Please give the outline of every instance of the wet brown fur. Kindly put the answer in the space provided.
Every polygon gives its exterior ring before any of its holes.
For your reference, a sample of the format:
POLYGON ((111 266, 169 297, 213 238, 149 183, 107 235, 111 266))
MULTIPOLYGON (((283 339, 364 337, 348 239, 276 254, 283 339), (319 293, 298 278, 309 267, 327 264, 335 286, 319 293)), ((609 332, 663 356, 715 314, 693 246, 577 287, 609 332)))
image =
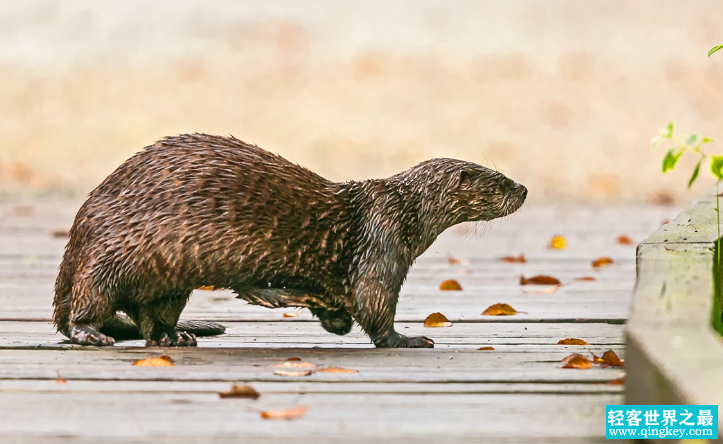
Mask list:
POLYGON ((524 201, 527 189, 497 172, 473 163, 450 159, 432 159, 386 179, 335 183, 278 156, 236 139, 200 134, 167 137, 133 156, 94 189, 77 214, 56 283, 54 320, 58 329, 79 344, 109 345, 113 339, 97 331, 119 311, 127 313, 150 345, 196 345, 193 336, 175 332, 179 316, 193 289, 206 285, 234 289, 243 300, 266 306, 308 306, 328 331, 345 335, 356 320, 378 347, 433 347, 432 340, 406 337, 394 331, 393 325, 398 293, 415 258, 425 251, 445 228, 464 221, 493 219, 514 212, 524 201))

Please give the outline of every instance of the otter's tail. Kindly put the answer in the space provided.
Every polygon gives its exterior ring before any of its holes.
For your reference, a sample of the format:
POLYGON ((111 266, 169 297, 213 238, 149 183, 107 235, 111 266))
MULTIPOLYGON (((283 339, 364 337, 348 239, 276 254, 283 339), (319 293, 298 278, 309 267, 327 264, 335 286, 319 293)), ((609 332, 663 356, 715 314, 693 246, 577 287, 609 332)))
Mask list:
MULTIPOLYGON (((121 313, 117 313, 114 317, 104 322, 100 330, 101 333, 112 337, 117 340, 123 340, 142 339, 139 329, 133 321, 126 315, 121 313)), ((225 333, 225 327, 217 323, 205 321, 188 321, 180 320, 176 327, 176 331, 191 333, 199 337, 219 335, 225 333)))

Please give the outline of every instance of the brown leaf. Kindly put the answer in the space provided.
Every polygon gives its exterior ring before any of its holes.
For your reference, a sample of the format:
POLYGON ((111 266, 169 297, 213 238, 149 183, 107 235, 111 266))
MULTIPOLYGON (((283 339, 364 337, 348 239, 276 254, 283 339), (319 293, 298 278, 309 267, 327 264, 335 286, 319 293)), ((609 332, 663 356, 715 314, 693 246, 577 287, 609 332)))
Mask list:
POLYGON ((200 286, 198 289, 198 290, 213 291, 215 290, 215 287, 213 286, 200 286))
POLYGON ((283 313, 283 317, 295 317, 299 316, 299 312, 291 312, 287 313, 283 313))
POLYGON ((305 376, 309 376, 313 373, 312 372, 311 370, 299 371, 293 371, 277 370, 273 372, 273 374, 279 376, 294 377, 305 376))
POLYGON ((633 246, 637 245, 633 239, 626 235, 621 235, 617 237, 617 243, 621 245, 633 246))
POLYGON ((67 384, 67 382, 60 374, 59 370, 56 370, 57 376, 56 384, 67 384))
POLYGON ((453 257, 449 257, 448 260, 449 264, 452 265, 456 265, 460 264, 460 260, 457 259, 453 257))
POLYGON ((300 406, 283 410, 277 410, 263 411, 260 413, 261 418, 265 419, 288 420, 297 419, 301 417, 305 414, 307 410, 307 406, 302 405, 300 406))
POLYGON ((285 360, 287 361, 301 361, 301 358, 297 357, 290 357, 285 360))
POLYGON ((566 338, 561 340, 556 344, 561 345, 589 345, 586 341, 576 338, 566 338))
POLYGON ((501 261, 508 263, 526 263, 527 261, 525 255, 521 253, 519 256, 505 256, 501 258, 501 261))
POLYGON ((625 383, 625 378, 624 378, 620 377, 622 378, 617 378, 613 380, 606 382, 606 384, 611 385, 624 385, 625 383))
POLYGON ((159 357, 146 358, 135 361, 132 365, 135 366, 160 367, 174 366, 173 360, 167 355, 163 355, 159 357))
POLYGON ((601 258, 594 260, 591 264, 593 268, 598 268, 611 265, 613 264, 613 260, 611 258, 607 257, 601 257, 601 258))
POLYGON ((556 249, 565 249, 566 247, 566 238, 560 235, 556 235, 552 237, 550 241, 549 248, 556 249))
POLYGON ((520 277, 520 285, 561 285, 561 283, 558 279, 551 276, 545 275, 537 275, 529 278, 525 278, 523 274, 520 277))
POLYGON ((238 385, 234 384, 229 391, 218 392, 221 398, 228 398, 232 397, 247 398, 258 399, 261 395, 254 388, 248 385, 238 385))
POLYGON ((562 368, 584 369, 588 369, 592 367, 592 363, 585 357, 581 355, 571 355, 562 368))
POLYGON ((602 359, 603 362, 602 367, 610 367, 608 366, 617 367, 624 367, 624 361, 619 358, 616 353, 612 350, 608 350, 602 354, 602 359))
POLYGON ((593 359, 592 360, 593 363, 596 363, 601 364, 605 362, 603 359, 597 356, 591 351, 589 349, 589 351, 592 355, 593 359))
POLYGON ((490 350, 495 350, 494 347, 490 346, 483 346, 485 347, 481 347, 476 350, 483 350, 487 351, 490 350))
POLYGON ((315 368, 316 366, 315 364, 304 362, 299 362, 295 360, 288 360, 284 362, 279 364, 271 365, 271 367, 284 368, 315 368))
POLYGON ((318 372, 323 373, 358 373, 359 371, 354 369, 350 369, 338 367, 326 367, 328 368, 323 368, 318 370, 318 372))
POLYGON ((483 315, 499 316, 504 315, 514 315, 518 313, 514 308, 509 305, 505 303, 497 303, 487 308, 482 314, 483 315))
POLYGON ((68 230, 56 230, 51 232, 51 234, 53 238, 68 238, 69 236, 70 235, 68 230))
POLYGON ((452 323, 441 313, 437 312, 431 314, 425 319, 424 324, 425 327, 451 327, 452 323))
POLYGON ((462 289, 461 285, 455 280, 451 279, 450 280, 446 280, 441 283, 439 288, 441 289, 439 290, 450 291, 458 291, 462 290, 462 289))
POLYGON ((574 353, 572 354, 567 356, 561 360, 561 362, 566 363, 567 363, 572 359, 576 357, 584 357, 584 356, 578 353, 574 353))
POLYGON ((584 276, 582 277, 574 279, 577 281, 590 281, 588 282, 596 281, 596 278, 591 276, 584 276))

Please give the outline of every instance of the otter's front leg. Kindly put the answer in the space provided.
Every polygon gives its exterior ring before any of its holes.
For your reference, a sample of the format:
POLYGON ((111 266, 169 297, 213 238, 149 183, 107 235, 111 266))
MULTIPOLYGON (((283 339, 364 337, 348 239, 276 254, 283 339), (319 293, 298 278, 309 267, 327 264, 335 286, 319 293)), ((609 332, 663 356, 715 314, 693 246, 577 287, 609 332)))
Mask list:
POLYGON ((408 337, 394 331, 394 319, 399 291, 391 291, 384 287, 379 279, 374 278, 366 280, 358 286, 354 299, 355 312, 354 317, 369 336, 377 348, 434 348, 434 341, 424 336, 416 337, 408 337))

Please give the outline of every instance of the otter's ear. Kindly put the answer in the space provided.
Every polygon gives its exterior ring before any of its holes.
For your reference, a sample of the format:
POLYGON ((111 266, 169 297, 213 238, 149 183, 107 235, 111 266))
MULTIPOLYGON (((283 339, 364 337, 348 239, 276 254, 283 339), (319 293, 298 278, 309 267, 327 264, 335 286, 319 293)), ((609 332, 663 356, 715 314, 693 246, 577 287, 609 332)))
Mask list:
POLYGON ((459 185, 457 185, 461 188, 467 188, 471 185, 472 181, 472 177, 470 172, 466 171, 463 171, 459 173, 459 185))

